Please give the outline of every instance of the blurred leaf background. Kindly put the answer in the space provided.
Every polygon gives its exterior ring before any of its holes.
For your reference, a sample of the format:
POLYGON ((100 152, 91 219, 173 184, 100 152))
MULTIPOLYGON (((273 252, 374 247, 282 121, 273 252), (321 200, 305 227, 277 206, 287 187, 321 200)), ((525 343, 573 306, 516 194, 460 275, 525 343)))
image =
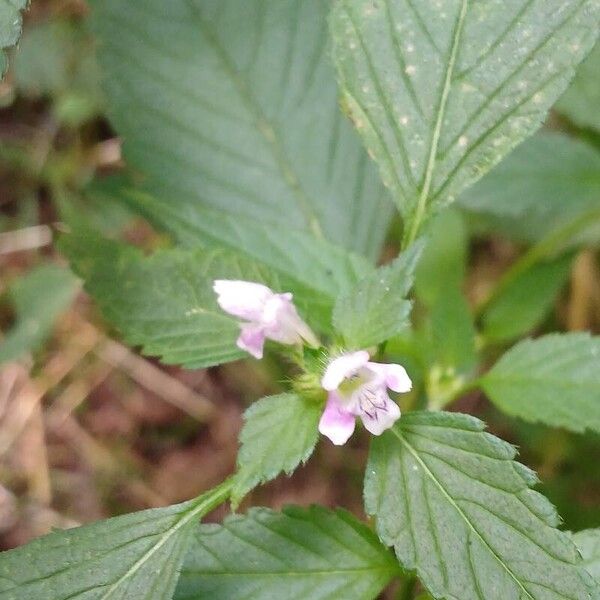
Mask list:
MULTIPOLYGON (((85 28, 86 4, 76 0, 36 0, 25 14, 24 36, 10 56, 10 71, 0 85, 0 434, 0 549, 12 548, 55 528, 184 500, 221 481, 233 470, 243 410, 259 397, 282 392, 285 374, 271 357, 260 363, 249 361, 203 370, 187 370, 163 366, 120 343, 81 289, 54 245, 66 222, 79 223, 145 247, 161 247, 163 239, 118 201, 126 173, 120 153, 120 141, 107 122, 93 40, 85 28)), ((417 373, 419 364, 431 361, 438 366, 425 383, 430 396, 444 402, 460 374, 473 370, 477 350, 491 363, 511 342, 528 333, 559 330, 600 332, 600 276, 597 247, 600 231, 600 50, 596 48, 547 122, 546 130, 527 142, 459 200, 459 207, 440 216, 432 225, 431 242, 417 272, 416 330, 413 341, 400 338, 389 349, 417 373)), ((512 420, 496 411, 481 393, 469 393, 451 407, 484 418, 494 433, 520 446, 521 460, 539 472, 543 491, 558 508, 567 528, 577 530, 600 525, 600 439, 596 433, 576 434, 512 420)), ((279 507, 287 503, 341 505, 363 516, 360 482, 367 437, 361 433, 344 451, 320 441, 316 458, 289 479, 282 478, 250 494, 245 503, 279 507)), ((394 256, 399 244, 398 223, 392 222, 383 257, 394 256)))

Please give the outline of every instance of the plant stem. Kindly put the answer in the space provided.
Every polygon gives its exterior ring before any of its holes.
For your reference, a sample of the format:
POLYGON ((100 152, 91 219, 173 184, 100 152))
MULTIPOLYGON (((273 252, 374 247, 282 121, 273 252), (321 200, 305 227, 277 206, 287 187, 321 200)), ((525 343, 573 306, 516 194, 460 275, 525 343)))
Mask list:
POLYGON ((477 307, 475 316, 479 317, 516 279, 536 265, 554 254, 568 241, 577 234, 589 227, 591 222, 600 220, 600 209, 597 207, 580 215, 570 222, 552 231, 536 244, 529 249, 502 277, 490 295, 477 307))
POLYGON ((455 68, 457 63, 462 35, 467 16, 468 0, 462 0, 460 11, 453 35, 453 40, 449 59, 446 70, 442 91, 437 109, 437 115, 432 135, 423 184, 417 202, 414 214, 410 222, 403 241, 403 249, 409 247, 416 239, 427 212, 427 207, 430 197, 439 146, 445 119, 455 68))
POLYGON ((442 410, 469 392, 479 388, 480 386, 480 378, 478 378, 462 383, 454 390, 448 390, 448 393, 443 395, 437 395, 429 394, 429 397, 427 405, 427 410, 436 411, 442 410))
POLYGON ((377 348, 377 352, 376 356, 378 361, 380 361, 384 359, 386 348, 389 340, 385 340, 385 341, 379 344, 377 348))
POLYGON ((218 485, 208 492, 205 492, 194 499, 194 504, 187 513, 186 520, 193 518, 196 516, 201 517, 210 512, 228 500, 230 496, 234 481, 233 476, 218 485))
POLYGON ((447 402, 443 405, 445 407, 454 402, 466 394, 470 392, 480 388, 480 379, 478 378, 467 382, 454 392, 447 402))
POLYGON ((397 595, 397 600, 412 600, 414 595, 414 591, 416 586, 416 578, 414 577, 405 579, 397 595))

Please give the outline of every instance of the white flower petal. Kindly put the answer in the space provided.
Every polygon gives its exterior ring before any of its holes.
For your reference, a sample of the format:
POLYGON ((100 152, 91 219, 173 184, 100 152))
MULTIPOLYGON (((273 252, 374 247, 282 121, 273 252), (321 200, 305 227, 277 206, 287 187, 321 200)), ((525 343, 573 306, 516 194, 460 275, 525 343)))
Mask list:
POLYGON ((237 341, 237 346, 241 349, 248 352, 254 357, 258 359, 262 359, 265 339, 265 334, 261 325, 260 325, 250 323, 242 325, 241 333, 237 341))
POLYGON ((318 340, 310 328, 302 319, 298 313, 296 308, 292 301, 293 296, 290 292, 283 294, 276 294, 266 303, 262 321, 265 327, 267 337, 275 341, 286 344, 294 344, 301 343, 303 339, 316 348, 320 345, 318 340))
MULTIPOLYGON (((220 307, 226 312, 261 328, 262 336, 284 344, 301 344, 303 339, 313 346, 318 347, 320 343, 310 328, 300 317, 293 303, 293 295, 289 293, 276 294, 268 287, 258 283, 235 280, 216 280, 213 284, 213 288, 217 295, 217 301, 220 307)), ((246 335, 251 339, 252 335, 248 333, 239 337, 238 344, 255 356, 259 353, 258 345, 250 343, 248 349, 244 340, 246 335)))
POLYGON ((337 389, 344 379, 350 377, 367 364, 369 360, 369 353, 366 351, 358 351, 353 353, 343 355, 330 362, 325 372, 321 381, 321 385, 325 390, 330 391, 337 389))
POLYGON ((369 369, 384 379, 386 386, 396 392, 403 393, 409 392, 412 388, 412 382, 405 369, 405 368, 398 364, 384 364, 369 362, 367 366, 369 369))
POLYGON ((400 418, 401 414, 399 406, 394 402, 389 397, 385 403, 385 408, 379 408, 372 412, 367 413, 363 411, 360 415, 362 421, 366 429, 371 433, 378 436, 388 429, 392 427, 396 421, 400 418))
POLYGON ((298 314, 295 307, 291 301, 291 294, 276 294, 266 302, 261 320, 268 338, 283 344, 293 344, 300 343, 302 339, 298 329, 303 323, 298 314))
POLYGON ((216 280, 213 285, 213 289, 217 295, 217 301, 219 305, 225 312, 248 321, 253 321, 257 322, 261 321, 266 303, 275 295, 271 289, 259 283, 235 280, 216 280))
POLYGON ((342 445, 346 443, 354 431, 355 427, 355 417, 345 409, 339 400, 335 392, 331 392, 328 397, 328 401, 319 423, 319 432, 327 437, 336 445, 342 445))

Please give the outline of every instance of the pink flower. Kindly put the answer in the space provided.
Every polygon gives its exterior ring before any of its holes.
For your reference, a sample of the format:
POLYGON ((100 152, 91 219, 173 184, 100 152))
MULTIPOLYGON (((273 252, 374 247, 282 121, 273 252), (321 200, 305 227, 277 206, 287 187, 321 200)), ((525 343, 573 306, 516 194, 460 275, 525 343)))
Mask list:
POLYGON ((360 417, 366 429, 374 435, 380 435, 394 424, 401 414, 399 407, 388 395, 388 388, 400 393, 411 391, 412 383, 405 369, 398 364, 380 364, 369 361, 369 352, 359 351, 343 355, 330 362, 321 381, 322 387, 329 392, 327 403, 319 424, 319 431, 337 445, 343 445, 351 436, 355 427, 355 418, 360 417))
POLYGON ((224 311, 245 321, 241 326, 241 332, 236 345, 258 359, 262 358, 265 338, 284 344, 301 344, 303 339, 313 346, 318 346, 319 342, 310 328, 300 317, 292 301, 293 297, 291 293, 276 294, 268 287, 258 283, 233 280, 216 280, 213 285, 213 289, 217 295, 217 302, 224 311))

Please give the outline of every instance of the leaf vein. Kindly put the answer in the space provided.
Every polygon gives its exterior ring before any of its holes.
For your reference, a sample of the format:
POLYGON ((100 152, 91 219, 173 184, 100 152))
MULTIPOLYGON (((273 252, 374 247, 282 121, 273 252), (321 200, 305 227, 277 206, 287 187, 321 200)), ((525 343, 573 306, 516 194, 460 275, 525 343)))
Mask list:
POLYGON ((442 484, 435 476, 426 463, 421 458, 418 453, 404 437, 404 436, 395 429, 391 429, 393 433, 413 457, 432 481, 438 488, 442 494, 456 511, 466 524, 468 529, 475 533, 482 543, 501 566, 510 576, 514 581, 519 589, 531 600, 535 599, 512 570, 501 558, 489 544, 463 511, 446 490, 442 484))

